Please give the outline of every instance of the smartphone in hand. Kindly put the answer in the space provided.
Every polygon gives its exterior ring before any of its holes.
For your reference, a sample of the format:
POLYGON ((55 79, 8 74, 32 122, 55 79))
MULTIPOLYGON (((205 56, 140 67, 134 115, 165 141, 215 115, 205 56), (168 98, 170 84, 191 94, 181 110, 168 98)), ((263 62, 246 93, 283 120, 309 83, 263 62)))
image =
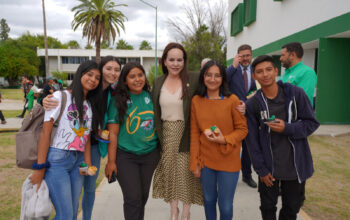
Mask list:
POLYGON ((115 182, 117 178, 115 173, 113 170, 112 175, 109 179, 108 177, 108 182, 109 184, 115 182))

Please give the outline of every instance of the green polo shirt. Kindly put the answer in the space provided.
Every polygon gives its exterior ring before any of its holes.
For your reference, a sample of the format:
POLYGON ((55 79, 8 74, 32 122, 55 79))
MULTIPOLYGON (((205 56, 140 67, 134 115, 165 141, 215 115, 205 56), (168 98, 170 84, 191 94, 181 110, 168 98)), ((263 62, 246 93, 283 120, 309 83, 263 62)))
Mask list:
MULTIPOLYGON (((155 131, 154 120, 154 116, 153 103, 150 96, 148 92, 144 91, 140 94, 136 94, 129 93, 130 99, 127 103, 127 112, 126 112, 129 117, 125 116, 124 118, 124 122, 120 125, 120 129, 118 137, 118 148, 130 153, 138 155, 146 154, 154 150, 157 146, 158 140, 157 135, 155 131)), ((109 106, 108 111, 108 119, 107 123, 114 123, 119 124, 118 111, 115 105, 115 99, 113 98, 109 106)))
POLYGON ((303 89, 310 100, 312 107, 313 105, 313 98, 316 85, 317 81, 317 77, 315 71, 311 68, 308 66, 304 65, 302 61, 299 62, 299 63, 285 70, 285 72, 280 78, 283 82, 287 82, 300 87, 303 88, 303 89))

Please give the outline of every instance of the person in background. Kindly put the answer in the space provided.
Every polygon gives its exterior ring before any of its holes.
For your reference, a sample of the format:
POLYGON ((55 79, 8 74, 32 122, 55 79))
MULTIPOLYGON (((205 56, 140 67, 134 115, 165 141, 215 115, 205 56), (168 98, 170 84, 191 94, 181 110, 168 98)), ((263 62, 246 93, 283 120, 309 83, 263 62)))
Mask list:
POLYGON ((152 177, 160 157, 158 145, 158 138, 155 131, 154 118, 154 108, 149 91, 150 88, 143 68, 139 63, 131 62, 124 66, 121 73, 119 82, 116 88, 116 95, 112 100, 108 110, 108 123, 107 127, 110 132, 110 142, 108 145, 108 161, 106 165, 105 172, 106 177, 110 180, 114 172, 122 190, 124 202, 124 216, 125 220, 144 220, 145 206, 148 199, 152 177))
POLYGON ((201 65, 201 70, 207 62, 211 60, 210 58, 204 58, 203 60, 202 58, 201 65))
POLYGON ((21 78, 22 91, 24 92, 24 100, 25 102, 22 113, 19 115, 15 117, 22 118, 24 118, 25 113, 27 109, 27 105, 28 101, 26 98, 27 95, 33 85, 33 82, 29 80, 29 78, 25 73, 21 78))
POLYGON ((282 207, 279 213, 279 220, 296 220, 299 211, 305 199, 305 184, 307 179, 311 177, 314 171, 313 162, 307 138, 319 127, 319 123, 316 118, 309 100, 302 88, 280 81, 276 82, 278 70, 271 56, 264 55, 256 58, 252 64, 253 78, 258 81, 261 87, 253 97, 246 102, 247 108, 246 114, 249 132, 246 139, 253 166, 260 179, 258 189, 261 204, 260 208, 263 220, 276 220, 277 201, 280 194, 282 198, 282 207))
POLYGON ((153 184, 153 198, 162 198, 165 202, 170 203, 170 220, 177 220, 179 216, 179 211, 178 204, 180 200, 183 204, 181 218, 183 220, 190 220, 190 210, 191 204, 203 205, 203 197, 199 178, 194 177, 189 169, 190 133, 190 108, 191 100, 197 88, 199 75, 196 73, 189 74, 187 70, 187 55, 182 45, 177 43, 169 43, 165 48, 160 62, 164 74, 154 79, 152 94, 154 105, 154 114, 156 130, 161 144, 161 159, 155 172, 153 184))
MULTIPOLYGON (((7 123, 3 114, 1 110, 0 111, 0 116, 1 124, 6 124, 7 123)), ((2 101, 2 95, 0 90, 0 104, 2 101)))
POLYGON ((40 97, 40 95, 41 91, 34 85, 28 93, 26 97, 27 101, 28 99, 28 104, 27 108, 30 113, 33 108, 34 104, 34 99, 40 97))
POLYGON ((286 68, 285 72, 280 78, 283 82, 287 82, 300 87, 304 90, 308 97, 312 106, 314 106, 314 97, 317 80, 317 75, 313 69, 303 64, 302 59, 304 52, 302 45, 298 42, 292 42, 282 46, 282 50, 280 59, 282 66, 286 68))
MULTIPOLYGON (((227 77, 228 84, 230 92, 236 95, 241 101, 241 105, 245 107, 244 103, 250 97, 249 94, 254 92, 257 88, 254 80, 251 75, 252 75, 251 63, 252 59, 252 49, 250 45, 244 44, 238 47, 237 54, 233 60, 233 64, 226 69, 227 77)), ((241 165, 242 163, 242 180, 249 186, 256 189, 257 185, 253 179, 252 176, 251 162, 248 150, 247 149, 245 139, 242 142, 241 165)))
POLYGON ((241 166, 240 157, 241 141, 247 136, 248 131, 245 117, 236 108, 240 103, 239 99, 228 91, 225 68, 220 62, 211 60, 207 62, 201 70, 200 74, 198 90, 192 100, 191 107, 191 130, 190 169, 196 177, 200 178, 202 186, 204 198, 205 215, 207 220, 212 220, 217 219, 216 205, 218 200, 221 220, 233 220, 233 201, 240 170, 241 166))

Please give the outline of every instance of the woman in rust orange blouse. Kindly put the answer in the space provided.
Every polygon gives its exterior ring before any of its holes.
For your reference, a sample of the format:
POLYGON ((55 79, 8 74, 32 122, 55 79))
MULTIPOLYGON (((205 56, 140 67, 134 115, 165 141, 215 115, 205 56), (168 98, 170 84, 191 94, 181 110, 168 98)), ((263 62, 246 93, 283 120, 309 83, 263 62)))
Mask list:
POLYGON ((224 66, 216 61, 209 61, 201 70, 197 95, 193 97, 191 105, 191 135, 190 158, 190 169, 196 177, 200 178, 202 185, 206 218, 211 220, 216 218, 216 204, 218 199, 221 220, 233 219, 233 199, 241 167, 240 156, 241 142, 248 133, 246 119, 236 108, 240 103, 239 99, 234 95, 229 93, 226 81, 226 75, 224 66))

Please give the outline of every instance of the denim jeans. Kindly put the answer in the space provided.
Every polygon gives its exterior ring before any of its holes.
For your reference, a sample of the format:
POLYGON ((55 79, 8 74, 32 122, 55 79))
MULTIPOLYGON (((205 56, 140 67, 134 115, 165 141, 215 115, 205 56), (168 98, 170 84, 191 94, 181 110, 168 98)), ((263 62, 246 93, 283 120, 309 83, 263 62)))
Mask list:
POLYGON ((51 166, 46 171, 45 176, 45 180, 48 186, 50 198, 54 206, 56 213, 55 220, 66 220, 77 219, 79 200, 83 182, 83 177, 79 173, 79 164, 83 162, 84 160, 83 152, 75 151, 64 150, 50 147, 47 157, 47 161, 49 161, 51 166))
POLYGON ((233 203, 234 195, 236 188, 239 176, 239 171, 235 172, 218 171, 205 167, 201 171, 201 181, 204 199, 204 204, 206 219, 209 220, 217 220, 216 206, 217 200, 219 207, 221 220, 233 220, 233 203))
POLYGON ((93 166, 97 167, 97 171, 95 176, 84 176, 83 187, 84 187, 84 191, 82 203, 83 215, 83 220, 90 220, 91 218, 94 202, 95 198, 96 182, 100 169, 100 156, 98 144, 96 144, 91 146, 91 162, 93 166))

